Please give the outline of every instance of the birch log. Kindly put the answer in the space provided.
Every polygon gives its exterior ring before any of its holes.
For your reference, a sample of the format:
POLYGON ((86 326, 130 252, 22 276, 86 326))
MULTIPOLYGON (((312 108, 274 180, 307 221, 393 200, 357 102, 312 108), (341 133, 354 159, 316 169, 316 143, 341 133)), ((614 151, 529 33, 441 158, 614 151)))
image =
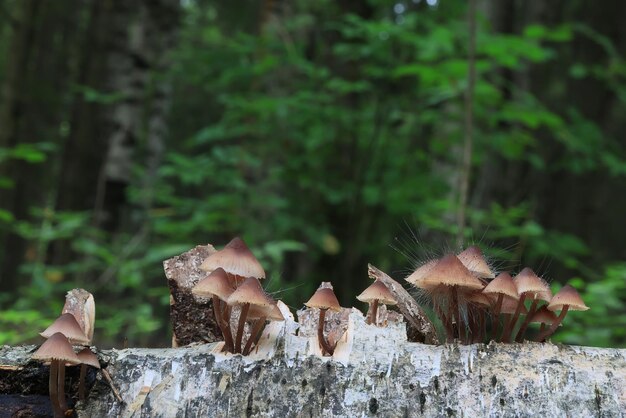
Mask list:
MULTIPOLYGON (((124 401, 119 403, 104 380, 98 378, 85 404, 77 404, 77 416, 166 417, 184 416, 345 417, 377 416, 394 417, 446 417, 531 417, 621 417, 626 409, 626 350, 567 346, 539 343, 472 345, 468 346, 448 345, 438 346, 407 342, 404 323, 393 323, 384 328, 367 325, 362 314, 354 309, 349 316, 348 329, 339 342, 333 357, 321 357, 314 337, 297 336, 298 324, 290 318, 282 324, 273 323, 265 330, 260 347, 249 357, 219 353, 220 343, 165 349, 133 349, 104 351, 100 354, 124 401)), ((0 348, 0 371, 8 366, 37 369, 45 375, 48 369, 27 362, 30 349, 0 348)))

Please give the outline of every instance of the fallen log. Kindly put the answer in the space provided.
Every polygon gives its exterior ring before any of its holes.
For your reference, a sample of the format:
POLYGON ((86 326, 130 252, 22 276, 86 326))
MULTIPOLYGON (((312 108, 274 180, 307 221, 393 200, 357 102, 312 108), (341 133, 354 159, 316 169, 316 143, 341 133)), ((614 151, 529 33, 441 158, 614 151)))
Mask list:
MULTIPOLYGON (((118 402, 107 383, 98 376, 85 404, 77 404, 76 411, 80 417, 112 416, 130 417, 135 416, 165 417, 180 416, 330 416, 353 417, 359 416, 412 417, 470 416, 563 417, 623 416, 626 406, 626 350, 529 343, 518 344, 426 345, 407 341, 404 322, 390 323, 388 327, 369 326, 360 312, 353 310, 349 315, 347 331, 340 340, 333 357, 320 357, 315 337, 298 335, 298 324, 289 318, 283 323, 273 323, 264 330, 260 345, 249 357, 220 353, 221 342, 168 349, 135 348, 103 351, 99 354, 124 402, 118 402)), ((14 372, 44 382, 48 368, 29 361, 32 347, 0 347, 0 389, 4 387, 1 382, 14 372)))

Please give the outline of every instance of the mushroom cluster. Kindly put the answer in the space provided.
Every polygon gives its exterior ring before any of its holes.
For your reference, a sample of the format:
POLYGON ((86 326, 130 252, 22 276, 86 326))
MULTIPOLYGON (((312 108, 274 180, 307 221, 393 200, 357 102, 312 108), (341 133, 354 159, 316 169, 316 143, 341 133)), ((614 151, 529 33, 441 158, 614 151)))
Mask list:
POLYGON ((567 285, 553 297, 548 284, 527 266, 514 277, 507 272, 502 272, 496 276, 478 247, 472 246, 457 254, 449 254, 437 260, 431 260, 420 266, 411 274, 405 280, 431 298, 433 310, 440 320, 446 334, 448 342, 458 341, 464 344, 487 341, 487 326, 490 325, 490 340, 505 342, 521 342, 527 337, 529 325, 533 323, 542 324, 534 340, 544 341, 553 334, 561 323, 568 310, 584 310, 588 309, 573 287, 567 285), (561 311, 560 316, 556 316, 553 311, 561 311))
POLYGON ((85 398, 85 378, 88 367, 101 368, 98 359, 88 346, 92 343, 95 318, 95 304, 92 294, 82 289, 75 289, 67 293, 65 305, 60 316, 45 330, 39 334, 47 339, 32 356, 32 358, 50 365, 49 392, 55 418, 63 417, 68 409, 68 405, 65 392, 65 366, 81 365, 79 381, 79 398, 82 402, 85 398), (78 346, 80 351, 75 353, 73 346, 78 346))
POLYGON ((247 356, 257 346, 267 321, 282 321, 284 318, 276 302, 262 287, 260 281, 265 278, 265 271, 252 252, 241 238, 236 237, 227 244, 223 249, 212 254, 204 260, 200 267, 203 271, 207 271, 207 276, 199 281, 192 290, 193 295, 202 298, 209 298, 212 302, 215 320, 224 338, 223 351, 231 353, 240 353, 247 356), (249 336, 244 346, 243 341, 247 321, 248 323, 249 336), (238 313, 238 320, 234 327, 231 321, 238 313))

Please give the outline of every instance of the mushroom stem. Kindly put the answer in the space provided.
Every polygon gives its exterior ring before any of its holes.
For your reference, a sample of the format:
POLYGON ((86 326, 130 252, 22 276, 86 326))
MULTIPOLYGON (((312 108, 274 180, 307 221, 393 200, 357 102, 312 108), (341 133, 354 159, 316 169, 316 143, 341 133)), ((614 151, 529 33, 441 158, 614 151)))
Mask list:
POLYGON ((85 380, 86 376, 87 366, 86 364, 81 364, 80 368, 79 383, 79 400, 84 402, 85 398, 85 380))
POLYGON ((570 305, 564 305, 561 310, 560 314, 547 330, 544 330, 537 338, 537 342, 545 342, 545 340, 554 334, 562 322, 568 311, 570 305))
POLYGON ((244 356, 250 353, 253 343, 257 343, 260 338, 261 332, 265 324, 266 317, 262 317, 257 319, 254 324, 250 335, 242 352, 244 356))
POLYGON ((537 310, 538 298, 533 299, 533 300, 529 310, 516 336, 515 341, 519 343, 523 341, 523 337, 532 318, 532 317, 537 310))
POLYGON ((58 384, 58 397, 60 406, 62 411, 64 412, 68 410, 65 394, 65 366, 64 362, 59 362, 58 369, 58 378, 57 376, 58 384))
MULTIPOLYGON (((459 304, 458 291, 456 284, 455 286, 451 286, 450 293, 451 291, 452 309, 452 313, 455 315, 457 336, 461 340, 461 317, 459 304)), ((453 337, 454 339, 454 334, 453 337)))
POLYGON ((512 315, 510 314, 504 314, 505 319, 503 325, 503 329, 502 334, 500 338, 499 342, 504 342, 505 335, 512 319, 512 315))
POLYGON ((373 324, 377 327, 377 322, 378 304, 378 300, 376 299, 372 302, 371 306, 370 315, 368 319, 368 324, 373 324))
POLYGON ((526 293, 522 293, 520 296, 517 307, 514 314, 512 318, 504 329, 504 331, 502 335, 501 342, 510 342, 511 335, 523 307, 526 297, 526 293))
POLYGON ((493 310, 492 331, 491 336, 491 340, 495 340, 497 336, 498 324, 499 326, 500 319, 499 314, 500 316, 500 311, 502 306, 504 295, 505 294, 499 293, 497 301, 493 310))
POLYGON ((244 303, 241 309, 238 326, 234 348, 234 353, 241 353, 241 345, 247 314, 249 310, 250 304, 248 303, 244 303))
POLYGON ((215 294, 212 297, 214 312, 214 316, 218 326, 223 334, 225 344, 224 347, 225 351, 229 352, 233 352, 233 345, 232 334, 230 330, 230 325, 226 321, 224 317, 224 311, 227 310, 221 306, 226 305, 215 294))
POLYGON ((326 353, 332 355, 334 351, 334 347, 331 346, 324 336, 324 328, 326 309, 320 309, 319 321, 318 326, 318 340, 322 348, 323 354, 326 353))
POLYGON ((433 295, 432 299, 433 303, 433 309, 438 317, 439 317, 446 331, 446 335, 449 337, 450 336, 452 332, 450 328, 450 324, 448 319, 438 303, 437 302, 437 295, 433 295))
POLYGON ((539 330, 539 334, 543 333, 543 332, 546 328, 546 323, 541 323, 539 330))
POLYGON ((63 418, 64 414, 59 402, 58 391, 58 373, 60 361, 56 360, 52 360, 50 364, 49 390, 50 397, 54 413, 54 418, 63 418))

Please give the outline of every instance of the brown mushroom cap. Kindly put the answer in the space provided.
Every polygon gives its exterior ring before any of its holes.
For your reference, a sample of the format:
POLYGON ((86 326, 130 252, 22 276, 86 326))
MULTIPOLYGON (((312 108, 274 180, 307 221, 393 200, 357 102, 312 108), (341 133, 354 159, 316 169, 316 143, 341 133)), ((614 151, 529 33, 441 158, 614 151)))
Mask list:
POLYGON ((517 289, 515 283, 508 272, 501 273, 483 289, 483 294, 502 294, 517 300, 519 297, 517 289))
POLYGON ((419 267, 404 280, 416 286, 421 288, 421 284, 427 276, 431 269, 436 265, 439 260, 435 259, 427 262, 419 267))
POLYGON ((457 286, 468 289, 480 290, 484 288, 483 283, 468 270, 454 254, 448 254, 439 260, 432 268, 418 286, 425 289, 431 289, 441 285, 448 286, 457 286))
POLYGON ((491 298, 489 297, 492 295, 477 292, 475 293, 470 293, 465 297, 467 301, 475 304, 488 307, 492 307, 491 306, 493 302, 491 298))
POLYGON ((225 302, 229 305, 242 305, 248 303, 251 305, 270 308, 274 305, 274 301, 266 294, 257 278, 253 277, 248 277, 228 298, 225 302))
POLYGON ((336 311, 340 311, 341 307, 332 288, 318 288, 314 295, 304 305, 310 308, 330 309, 336 311))
POLYGON ((80 363, 78 356, 74 353, 73 349, 65 335, 59 332, 56 332, 49 337, 32 356, 33 359, 40 360, 45 362, 57 360, 67 363, 76 364, 80 363))
POLYGON ((490 268, 480 248, 476 246, 471 246, 466 249, 457 255, 458 258, 467 269, 473 274, 480 278, 494 278, 495 275, 490 268))
POLYGON ((96 355, 88 348, 84 348, 84 349, 80 351, 77 355, 78 359, 79 359, 81 364, 85 364, 100 369, 101 367, 98 359, 96 355))
POLYGON ((56 333, 61 333, 73 344, 84 345, 89 343, 89 339, 84 333, 80 326, 73 315, 69 313, 65 313, 58 317, 46 330, 39 334, 45 338, 49 338, 56 333))
POLYGON ((221 266, 227 273, 243 277, 253 277, 261 279, 265 278, 265 271, 259 262, 242 239, 237 236, 227 244, 223 249, 208 256, 201 265, 200 269, 210 272, 221 266))
POLYGON ((548 310, 553 311, 560 310, 567 305, 569 310, 573 310, 584 311, 589 309, 580 297, 577 291, 573 287, 569 285, 565 285, 551 300, 547 308, 548 310))
POLYGON ((530 320, 531 323, 541 323, 550 324, 554 323, 557 319, 557 315, 552 312, 548 310, 546 304, 537 310, 533 315, 530 320))
POLYGON ((233 286, 232 286, 225 270, 220 267, 212 271, 210 274, 200 281, 193 287, 192 292, 194 295, 206 297, 210 297, 214 295, 225 301, 235 290, 233 286))
POLYGON ((546 282, 535 274, 533 270, 528 267, 526 267, 513 279, 517 289, 517 291, 520 296, 525 293, 535 294, 538 299, 549 301, 552 294, 550 289, 546 282))
MULTIPOLYGON (((503 314, 514 314, 518 306, 519 300, 515 299, 505 296, 503 299, 501 308, 500 313, 503 314)), ((525 315, 528 311, 524 305, 522 305, 520 313, 525 315)))
POLYGON ((273 321, 284 321, 285 319, 277 305, 274 305, 270 307, 263 307, 252 305, 251 306, 248 312, 247 318, 252 319, 266 318, 273 321))
POLYGON ((377 300, 381 303, 388 305, 396 305, 397 301, 394 296, 384 283, 380 280, 376 280, 376 281, 363 291, 357 298, 360 301, 369 303, 377 300))

